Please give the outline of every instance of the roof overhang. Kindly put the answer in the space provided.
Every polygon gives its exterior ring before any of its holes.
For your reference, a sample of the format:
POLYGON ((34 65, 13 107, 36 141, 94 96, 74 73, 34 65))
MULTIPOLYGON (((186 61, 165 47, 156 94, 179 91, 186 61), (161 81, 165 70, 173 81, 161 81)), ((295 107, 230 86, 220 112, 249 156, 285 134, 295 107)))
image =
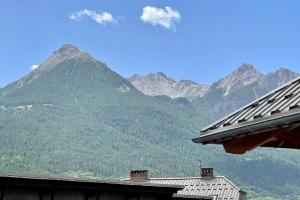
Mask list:
POLYGON ((244 123, 209 131, 197 138, 193 139, 193 142, 197 143, 208 144, 223 144, 225 151, 229 153, 242 154, 259 146, 270 147, 285 148, 289 148, 300 149, 300 113, 299 109, 294 110, 294 111, 286 113, 281 113, 267 117, 249 122, 244 123))

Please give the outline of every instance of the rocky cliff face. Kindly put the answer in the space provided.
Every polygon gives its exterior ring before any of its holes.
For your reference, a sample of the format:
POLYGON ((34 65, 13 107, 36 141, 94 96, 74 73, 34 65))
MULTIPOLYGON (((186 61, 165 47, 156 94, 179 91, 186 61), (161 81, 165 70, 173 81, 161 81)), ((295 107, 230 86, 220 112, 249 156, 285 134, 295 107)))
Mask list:
POLYGON ((201 97, 205 95, 209 88, 209 85, 205 84, 199 84, 189 80, 183 80, 176 82, 176 83, 173 89, 173 98, 180 97, 201 97))
POLYGON ((244 86, 249 85, 255 82, 264 76, 264 75, 257 71, 252 65, 248 64, 242 64, 241 66, 237 68, 237 69, 227 76, 213 84, 210 89, 212 89, 211 90, 220 88, 224 90, 224 96, 228 95, 235 90, 236 90, 243 87, 244 86))
POLYGON ((174 86, 177 82, 170 78, 169 78, 164 74, 161 72, 157 72, 159 73, 151 73, 147 75, 143 76, 139 75, 134 75, 133 77, 129 78, 129 81, 139 90, 143 93, 150 96, 156 96, 163 95, 172 96, 172 90, 174 86))
POLYGON ((204 95, 207 91, 209 87, 209 85, 195 83, 195 82, 188 80, 186 80, 176 81, 171 78, 167 77, 166 75, 161 72, 157 72, 159 73, 151 73, 143 76, 141 75, 134 75, 133 77, 129 78, 129 81, 139 90, 143 93, 147 95, 154 96, 166 95, 172 98, 185 97, 200 97, 204 95))

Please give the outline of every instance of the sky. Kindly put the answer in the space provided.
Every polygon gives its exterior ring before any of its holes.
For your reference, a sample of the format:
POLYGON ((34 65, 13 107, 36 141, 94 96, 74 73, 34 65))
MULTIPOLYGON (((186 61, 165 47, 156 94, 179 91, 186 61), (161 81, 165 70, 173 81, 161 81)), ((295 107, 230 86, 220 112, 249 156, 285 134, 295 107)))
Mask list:
POLYGON ((255 68, 264 73, 272 72, 281 67, 285 67, 300 73, 300 1, 296 0, 279 1, 269 0, 130 0, 45 0, 41 1, 35 0, 20 1, 16 0, 0 0, 0 73, 0 87, 19 79, 30 72, 31 68, 35 68, 54 52, 64 44, 72 44, 81 50, 106 63, 113 70, 125 77, 129 77, 135 74, 146 74, 152 72, 163 72, 176 80, 187 79, 202 83, 211 83, 223 77, 244 63, 254 64, 255 68))

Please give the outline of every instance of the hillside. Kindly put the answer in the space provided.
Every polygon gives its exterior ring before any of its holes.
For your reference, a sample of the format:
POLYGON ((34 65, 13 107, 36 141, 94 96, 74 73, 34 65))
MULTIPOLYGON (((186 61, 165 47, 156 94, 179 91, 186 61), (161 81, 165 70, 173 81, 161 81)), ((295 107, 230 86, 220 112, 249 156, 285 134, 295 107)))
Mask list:
MULTIPOLYGON (((206 94, 192 102, 182 98, 173 99, 166 96, 147 96, 136 89, 130 82, 107 67, 105 63, 96 60, 88 54, 83 52, 70 45, 64 45, 36 69, 24 77, 0 90, 0 123, 1 145, 0 169, 1 173, 14 173, 43 175, 76 176, 110 178, 118 178, 126 176, 131 169, 142 168, 149 169, 152 177, 167 176, 199 176, 199 160, 206 166, 214 167, 218 173, 227 176, 249 191, 254 191, 262 195, 269 195, 291 199, 299 195, 297 188, 300 186, 300 164, 296 162, 299 157, 299 151, 267 149, 260 149, 243 156, 227 155, 220 146, 204 146, 191 143, 191 138, 196 136, 201 128, 216 119, 268 90, 277 84, 266 85, 273 80, 277 80, 277 74, 288 77, 281 82, 291 78, 283 71, 268 75, 266 80, 263 75, 239 88, 231 87, 230 92, 226 95, 226 89, 219 87, 213 90, 208 90, 206 94)), ((230 79, 229 83, 236 83, 230 79)))

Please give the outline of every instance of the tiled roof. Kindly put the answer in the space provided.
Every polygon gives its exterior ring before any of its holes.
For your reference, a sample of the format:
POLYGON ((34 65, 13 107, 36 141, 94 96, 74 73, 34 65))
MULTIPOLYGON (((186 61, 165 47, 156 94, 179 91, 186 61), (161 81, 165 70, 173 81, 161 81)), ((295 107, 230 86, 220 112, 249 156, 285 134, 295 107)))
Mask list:
POLYGON ((222 176, 215 176, 211 178, 194 177, 180 178, 152 178, 147 180, 147 182, 157 184, 163 184, 180 185, 184 186, 184 189, 179 191, 176 195, 182 195, 200 197, 206 197, 204 196, 214 197, 218 200, 237 200, 240 198, 240 194, 241 190, 230 181, 226 178, 222 176))
POLYGON ((194 200, 217 200, 217 197, 215 196, 201 196, 187 195, 173 194, 173 199, 180 199, 189 200, 187 199, 194 200))
POLYGON ((260 128, 275 128, 275 126, 281 126, 285 124, 291 123, 295 122, 290 118, 285 121, 280 121, 281 124, 267 123, 281 118, 299 115, 299 118, 293 118, 293 120, 300 121, 300 77, 299 77, 276 89, 260 98, 229 115, 205 128, 201 131, 200 137, 193 140, 194 142, 207 143, 214 139, 223 139, 219 137, 222 133, 228 132, 227 137, 233 136, 238 133, 237 129, 248 127, 247 132, 251 133, 254 130, 250 126, 254 124, 264 124, 264 127, 260 128), (208 136, 211 137, 208 139, 204 139, 208 136))

